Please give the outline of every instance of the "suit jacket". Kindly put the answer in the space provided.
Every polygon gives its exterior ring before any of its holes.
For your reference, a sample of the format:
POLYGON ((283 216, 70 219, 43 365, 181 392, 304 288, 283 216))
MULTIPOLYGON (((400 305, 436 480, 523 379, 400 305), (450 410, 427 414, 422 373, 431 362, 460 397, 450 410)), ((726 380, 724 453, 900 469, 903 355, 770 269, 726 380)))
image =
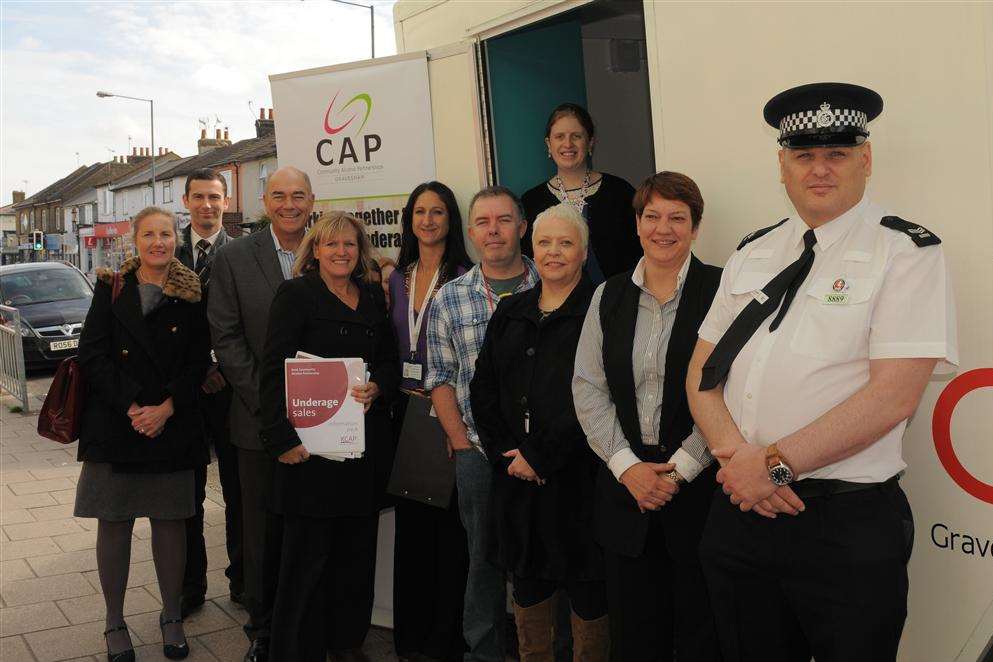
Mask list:
MULTIPOLYGON (((198 389, 198 395, 207 425, 215 444, 221 440, 215 437, 221 434, 226 442, 228 436, 226 432, 228 428, 222 419, 229 416, 230 404, 232 396, 230 384, 226 384, 220 391, 211 394, 205 393, 202 389, 198 389)), ((211 270, 211 266, 215 256, 222 246, 232 240, 222 226, 220 231, 207 253, 204 267, 199 275, 205 308, 208 298, 207 293, 211 270)), ((184 266, 193 271, 195 263, 195 256, 198 251, 192 242, 191 224, 181 231, 183 241, 176 253, 176 257, 184 266)))
POLYGON ((302 442, 286 416, 284 360, 301 351, 326 358, 363 358, 372 380, 382 391, 365 414, 366 449, 363 458, 338 462, 314 455, 304 463, 292 465, 279 463, 275 471, 270 505, 276 513, 323 517, 373 514, 380 508, 393 459, 393 445, 389 409, 400 381, 398 350, 392 326, 388 317, 383 290, 377 285, 359 284, 360 294, 357 310, 352 310, 332 294, 316 270, 283 283, 272 304, 261 375, 263 445, 273 459, 302 442))
POLYGON ((227 242, 215 254, 210 266, 210 291, 207 308, 214 351, 223 375, 234 391, 229 416, 232 445, 249 450, 263 450, 259 439, 260 423, 259 378, 271 301, 284 280, 270 230, 266 229, 227 242))
POLYGON ((96 287, 80 341, 78 359, 85 382, 86 394, 78 452, 79 460, 113 463, 116 468, 134 473, 164 473, 201 466, 207 462, 206 448, 203 443, 202 423, 196 407, 196 396, 209 362, 208 334, 198 279, 175 259, 170 263, 163 288, 164 299, 147 315, 143 315, 135 272, 140 264, 139 258, 130 258, 121 267, 122 287, 116 300, 112 300, 113 271, 99 268, 96 287), (170 397, 173 401, 174 413, 166 422, 161 434, 153 439, 135 432, 127 412, 131 404, 158 405, 170 397))
MULTIPOLYGON (((181 231, 183 242, 176 252, 176 256, 184 266, 194 271, 196 248, 192 243, 191 234, 191 226, 189 225, 181 231)), ((205 292, 209 281, 212 263, 218 251, 227 243, 232 240, 222 227, 218 235, 207 254, 205 268, 199 276, 205 292)))
MULTIPOLYGON (((630 271, 607 280, 601 302, 600 311, 604 343, 604 365, 611 397, 615 404, 618 417, 632 451, 643 461, 666 462, 692 428, 693 422, 688 406, 685 386, 688 364, 696 343, 698 329, 709 309, 720 282, 721 269, 702 263, 693 255, 683 287, 666 353, 660 437, 666 447, 664 452, 655 455, 655 449, 642 444, 636 404, 635 387, 631 360, 640 289, 633 284, 630 271)), ((695 555, 714 489, 717 466, 716 461, 687 484, 683 485, 673 501, 659 511, 642 513, 626 488, 602 462, 597 479, 593 523, 595 539, 604 547, 624 556, 636 557, 643 552, 651 517, 661 517, 667 530, 680 533, 666 538, 670 552, 686 557, 695 555)))

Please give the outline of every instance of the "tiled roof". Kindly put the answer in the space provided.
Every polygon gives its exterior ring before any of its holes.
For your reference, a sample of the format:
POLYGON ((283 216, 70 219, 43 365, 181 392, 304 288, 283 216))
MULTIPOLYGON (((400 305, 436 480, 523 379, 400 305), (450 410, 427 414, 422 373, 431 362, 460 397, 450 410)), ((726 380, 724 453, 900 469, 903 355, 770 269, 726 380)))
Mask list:
POLYGON ((218 147, 189 158, 162 172, 162 178, 169 178, 185 176, 197 169, 224 165, 230 163, 243 163, 249 161, 258 160, 276 155, 275 135, 246 139, 224 147, 218 147))
POLYGON ((138 166, 134 164, 108 162, 94 164, 87 166, 81 166, 67 176, 59 180, 19 203, 15 204, 16 209, 73 198, 85 188, 94 186, 96 182, 111 174, 118 176, 129 172, 138 166))
MULTIPOLYGON (((126 176, 111 183, 110 188, 114 190, 131 187, 136 185, 149 183, 151 180, 151 163, 146 161, 140 169, 126 176)), ((171 152, 165 155, 156 157, 156 180, 160 182, 163 178, 163 173, 167 170, 174 167, 177 163, 181 163, 195 157, 181 157, 171 152)))

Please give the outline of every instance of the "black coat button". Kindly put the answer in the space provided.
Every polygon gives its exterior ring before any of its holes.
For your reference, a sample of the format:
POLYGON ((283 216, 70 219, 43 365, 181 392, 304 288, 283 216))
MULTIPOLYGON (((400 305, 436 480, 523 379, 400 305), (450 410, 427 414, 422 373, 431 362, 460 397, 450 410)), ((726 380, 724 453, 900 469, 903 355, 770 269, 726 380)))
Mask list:
POLYGON ((525 352, 525 354, 529 357, 533 357, 535 354, 535 348, 531 347, 529 347, 525 352))
POLYGON ((371 338, 375 335, 373 330, 371 329, 367 329, 366 333, 369 338, 371 338))
POLYGON ((347 328, 343 327, 342 326, 339 330, 339 335, 343 336, 347 336, 349 333, 347 328))
POLYGON ((527 396, 522 396, 520 400, 521 405, 524 407, 528 406, 527 405, 527 396))

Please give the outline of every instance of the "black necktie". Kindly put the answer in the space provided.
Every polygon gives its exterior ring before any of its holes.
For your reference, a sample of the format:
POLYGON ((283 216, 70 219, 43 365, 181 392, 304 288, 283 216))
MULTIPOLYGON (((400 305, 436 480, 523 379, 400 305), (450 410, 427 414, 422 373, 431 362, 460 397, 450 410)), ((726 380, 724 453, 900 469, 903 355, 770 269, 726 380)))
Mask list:
POLYGON ((210 244, 206 239, 201 239, 196 243, 197 253, 194 270, 199 277, 206 265, 207 254, 210 248, 210 244))
POLYGON ((803 236, 804 249, 798 259, 778 274, 763 288, 762 293, 766 298, 761 302, 754 298, 738 315, 717 344, 703 367, 700 391, 710 390, 723 382, 727 376, 735 358, 761 324, 779 307, 779 311, 770 326, 770 331, 775 331, 779 326, 800 286, 810 272, 814 259, 813 247, 817 241, 813 230, 807 230, 803 236))

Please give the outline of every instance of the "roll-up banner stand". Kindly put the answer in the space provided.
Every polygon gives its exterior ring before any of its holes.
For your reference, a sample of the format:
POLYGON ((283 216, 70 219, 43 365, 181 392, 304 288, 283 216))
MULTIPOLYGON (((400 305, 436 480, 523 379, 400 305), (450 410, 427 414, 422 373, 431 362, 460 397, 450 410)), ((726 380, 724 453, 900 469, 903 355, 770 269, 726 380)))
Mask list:
POLYGON ((365 223, 371 243, 381 257, 395 259, 399 251, 402 208, 412 188, 435 177, 435 161, 427 55, 421 52, 270 76, 276 126, 278 165, 296 167, 309 174, 316 198, 315 214, 331 210, 349 211, 365 223))
MULTIPOLYGON (((379 258, 397 259, 401 236, 401 214, 408 195, 418 184, 435 179, 435 160, 427 54, 423 52, 270 76, 276 131, 278 166, 295 166, 309 175, 316 199, 313 218, 328 210, 348 211, 364 222, 368 236, 379 258)), ((373 624, 392 628, 392 592, 394 513, 385 511, 380 517, 373 624)))

